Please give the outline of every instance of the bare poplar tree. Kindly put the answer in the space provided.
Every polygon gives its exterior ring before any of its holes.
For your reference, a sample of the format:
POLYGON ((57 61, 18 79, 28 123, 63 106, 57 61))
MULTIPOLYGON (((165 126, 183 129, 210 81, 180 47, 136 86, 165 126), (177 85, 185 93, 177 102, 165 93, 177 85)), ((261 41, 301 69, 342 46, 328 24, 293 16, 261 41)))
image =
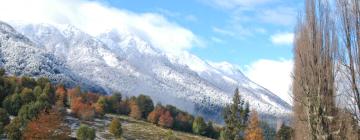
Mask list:
POLYGON ((338 17, 338 21, 340 36, 340 44, 339 48, 343 50, 339 52, 343 55, 342 60, 341 58, 343 73, 342 75, 344 80, 340 80, 340 84, 343 84, 344 89, 341 90, 341 93, 346 94, 348 104, 346 104, 347 109, 351 112, 356 120, 360 123, 360 87, 359 83, 360 73, 360 16, 360 0, 336 0, 337 9, 338 17))
POLYGON ((306 0, 305 5, 305 15, 299 19, 295 37, 295 64, 293 85, 295 122, 295 126, 298 125, 307 126, 304 128, 295 129, 295 135, 295 139, 303 139, 305 138, 315 140, 327 140, 334 139, 336 134, 334 122, 335 112, 336 111, 334 98, 335 92, 335 69, 337 41, 337 36, 335 32, 334 23, 330 15, 331 11, 328 1, 324 0, 306 0), (302 136, 296 136, 303 132, 302 136))

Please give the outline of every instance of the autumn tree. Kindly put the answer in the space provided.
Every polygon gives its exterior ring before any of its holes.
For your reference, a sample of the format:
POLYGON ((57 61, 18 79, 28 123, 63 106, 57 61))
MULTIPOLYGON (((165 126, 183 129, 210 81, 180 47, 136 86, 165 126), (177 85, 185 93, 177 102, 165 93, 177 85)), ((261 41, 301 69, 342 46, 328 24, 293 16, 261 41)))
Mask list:
POLYGON ((196 117, 193 122, 192 129, 194 134, 196 134, 200 135, 205 136, 206 132, 207 126, 203 118, 201 117, 196 117))
POLYGON ((169 111, 164 112, 166 113, 160 115, 158 123, 158 125, 166 128, 172 128, 173 126, 173 124, 174 120, 169 111))
POLYGON ((67 99, 68 99, 66 90, 64 86, 64 85, 61 84, 57 86, 55 91, 56 99, 56 104, 58 104, 58 106, 68 106, 67 99))
POLYGON ((160 116, 162 115, 160 114, 165 114, 166 110, 163 106, 159 104, 160 105, 157 105, 155 109, 148 115, 147 120, 147 121, 152 123, 157 124, 160 116))
POLYGON ((336 134, 334 118, 336 116, 334 99, 336 90, 335 83, 335 70, 337 55, 337 36, 331 16, 331 11, 329 2, 326 0, 305 0, 305 12, 304 16, 299 18, 299 22, 295 32, 295 63, 293 85, 295 134, 295 139, 302 139, 325 140, 334 139, 336 134))
POLYGON ((258 118, 257 112, 254 109, 251 114, 250 122, 249 123, 245 131, 245 140, 263 140, 263 133, 261 128, 260 127, 260 122, 258 118))
POLYGON ((27 124, 23 134, 23 139, 29 140, 48 139, 67 139, 69 138, 70 130, 66 124, 64 124, 62 116, 56 109, 53 109, 49 111, 45 111, 39 114, 39 116, 35 118, 27 124))
POLYGON ((114 118, 111 122, 109 128, 110 133, 112 133, 115 137, 119 138, 121 137, 123 132, 122 130, 122 126, 120 120, 118 118, 114 118))
POLYGON ((129 116, 134 118, 137 119, 141 119, 142 115, 140 109, 135 100, 130 100, 129 105, 131 111, 130 112, 129 116))
POLYGON ((242 134, 244 131, 246 127, 249 115, 249 104, 242 99, 241 98, 240 94, 238 89, 236 89, 234 94, 233 101, 231 104, 226 106, 223 113, 225 124, 224 130, 222 130, 222 139, 227 139, 225 140, 232 139, 238 139, 242 138, 242 134))

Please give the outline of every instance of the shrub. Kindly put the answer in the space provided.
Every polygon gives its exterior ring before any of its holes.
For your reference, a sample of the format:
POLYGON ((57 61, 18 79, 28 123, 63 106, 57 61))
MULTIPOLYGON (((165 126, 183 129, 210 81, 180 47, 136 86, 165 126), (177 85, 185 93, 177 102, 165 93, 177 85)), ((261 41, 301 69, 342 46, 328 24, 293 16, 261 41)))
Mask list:
POLYGON ((77 139, 80 140, 94 140, 96 136, 95 129, 89 127, 85 125, 81 125, 77 131, 76 136, 77 134, 77 139))
POLYGON ((118 118, 114 118, 111 123, 109 127, 109 130, 115 137, 120 138, 122 134, 122 128, 120 120, 118 118))

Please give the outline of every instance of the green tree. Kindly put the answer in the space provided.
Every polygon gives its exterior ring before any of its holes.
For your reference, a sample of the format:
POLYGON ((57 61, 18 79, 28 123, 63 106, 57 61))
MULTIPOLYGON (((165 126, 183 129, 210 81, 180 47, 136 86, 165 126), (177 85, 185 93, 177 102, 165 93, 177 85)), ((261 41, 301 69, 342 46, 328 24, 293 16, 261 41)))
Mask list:
POLYGON ((51 108, 51 107, 47 102, 35 101, 37 102, 32 102, 28 104, 22 106, 18 114, 19 119, 20 119, 25 122, 26 122, 32 119, 37 116, 40 112, 46 108, 51 108))
POLYGON ((94 140, 96 136, 95 133, 95 129, 91 128, 90 127, 85 125, 81 125, 77 131, 77 139, 82 140, 94 140))
POLYGON ((10 123, 10 120, 9 115, 5 109, 1 108, 0 109, 0 122, 4 124, 2 125, 6 125, 10 123))
POLYGON ((41 94, 42 92, 42 88, 40 86, 36 86, 33 91, 34 94, 37 99, 41 94))
POLYGON ((10 124, 5 127, 5 129, 6 135, 9 140, 20 140, 22 136, 22 134, 21 130, 23 129, 23 125, 20 119, 16 117, 16 118, 12 120, 10 124))
POLYGON ((223 138, 227 140, 240 139, 243 137, 243 134, 248 122, 249 114, 250 110, 249 109, 249 104, 242 99, 241 98, 238 88, 237 90, 236 88, 232 104, 228 105, 225 107, 223 115, 224 115, 225 127, 223 131, 222 132, 224 137, 223 138))
POLYGON ((0 109, 0 135, 4 133, 4 127, 8 124, 10 123, 10 119, 8 114, 6 110, 1 108, 0 109))
POLYGON ((16 93, 15 94, 8 96, 7 96, 3 102, 3 106, 7 111, 10 115, 14 115, 16 116, 22 105, 22 102, 20 94, 16 93))
POLYGON ((25 104, 32 102, 30 101, 35 101, 36 99, 34 94, 33 93, 32 89, 28 88, 24 88, 21 92, 20 94, 21 98, 21 99, 24 105, 25 104))
POLYGON ((114 118, 111 123, 109 127, 109 131, 117 138, 120 138, 122 134, 122 128, 120 120, 118 118, 114 118))
POLYGON ((207 124, 206 131, 205 137, 206 136, 210 138, 214 138, 215 139, 219 137, 219 134, 218 133, 213 126, 212 120, 211 122, 210 120, 207 124))
POLYGON ((193 133, 196 134, 205 136, 206 132, 207 126, 203 118, 201 117, 196 117, 193 123, 192 129, 193 127, 193 133))
POLYGON ((152 99, 148 96, 143 95, 139 95, 136 101, 138 105, 142 115, 142 118, 146 119, 149 113, 154 110, 154 105, 152 99))
POLYGON ((291 127, 287 126, 284 124, 282 124, 279 130, 276 135, 277 139, 278 140, 291 140, 293 135, 293 131, 294 131, 291 127))

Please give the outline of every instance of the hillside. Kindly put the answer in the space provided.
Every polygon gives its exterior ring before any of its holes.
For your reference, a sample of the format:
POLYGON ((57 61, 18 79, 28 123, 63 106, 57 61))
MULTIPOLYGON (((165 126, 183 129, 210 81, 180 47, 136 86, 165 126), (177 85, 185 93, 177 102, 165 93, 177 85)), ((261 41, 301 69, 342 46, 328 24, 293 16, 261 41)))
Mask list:
POLYGON ((196 135, 163 128, 155 125, 151 123, 139 120, 134 119, 130 117, 121 115, 115 115, 107 114, 101 119, 96 119, 93 121, 80 121, 79 119, 69 116, 65 117, 67 122, 71 127, 73 137, 76 137, 76 130, 78 129, 80 122, 88 125, 96 129, 96 139, 114 139, 113 135, 108 132, 108 126, 112 118, 116 117, 119 118, 122 122, 123 135, 123 139, 130 140, 156 140, 165 139, 170 137, 182 140, 212 140, 206 137, 196 135))

